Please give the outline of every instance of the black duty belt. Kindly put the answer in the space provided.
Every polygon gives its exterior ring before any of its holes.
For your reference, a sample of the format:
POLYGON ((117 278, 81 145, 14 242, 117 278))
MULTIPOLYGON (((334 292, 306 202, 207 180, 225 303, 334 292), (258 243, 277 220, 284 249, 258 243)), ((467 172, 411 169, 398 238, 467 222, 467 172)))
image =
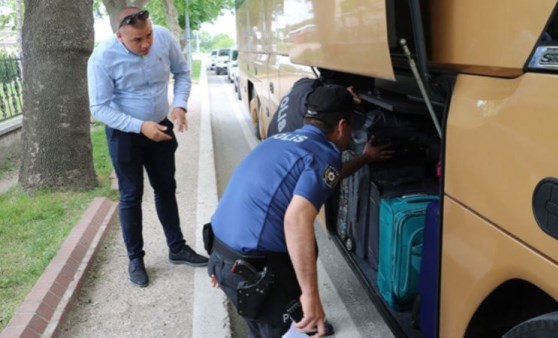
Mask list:
POLYGON ((213 243, 213 250, 215 251, 221 256, 233 262, 239 259, 261 259, 261 260, 265 259, 265 255, 247 254, 242 254, 232 249, 217 238, 215 236, 213 243))
POLYGON ((288 253, 272 252, 259 252, 241 253, 231 248, 216 237, 214 237, 212 249, 218 254, 225 259, 231 262, 235 262, 236 260, 241 259, 245 260, 257 267, 260 268, 267 263, 273 263, 282 261, 289 260, 288 253))

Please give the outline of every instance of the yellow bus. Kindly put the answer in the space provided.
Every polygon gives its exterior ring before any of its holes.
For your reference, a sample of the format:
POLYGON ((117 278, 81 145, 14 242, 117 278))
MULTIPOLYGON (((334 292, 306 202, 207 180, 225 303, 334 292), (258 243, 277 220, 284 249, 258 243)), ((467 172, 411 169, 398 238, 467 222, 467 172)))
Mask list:
MULTIPOLYGON (((236 0, 239 88, 259 136, 265 139, 267 126, 282 99, 294 82, 303 77, 315 77, 321 68, 335 72, 338 84, 355 87, 363 103, 357 109, 356 129, 367 132, 370 120, 379 116, 399 127, 390 132, 407 134, 407 146, 416 149, 412 160, 394 161, 391 172, 408 169, 409 162, 420 163, 422 177, 434 183, 412 193, 427 193, 439 199, 437 239, 426 260, 426 236, 415 249, 424 260, 411 262, 424 286, 424 266, 435 272, 426 279, 427 290, 416 290, 413 301, 392 305, 379 289, 378 268, 371 260, 372 233, 379 231, 379 251, 386 247, 381 230, 374 228, 370 205, 366 225, 353 232, 340 228, 341 215, 359 208, 363 198, 371 200, 374 172, 384 165, 370 164, 368 182, 353 184, 353 191, 348 195, 342 186, 338 196, 325 206, 325 226, 397 337, 558 337, 558 13, 556 0, 236 0), (423 291, 435 305, 426 312, 423 291)), ((382 197, 386 191, 375 192, 382 197)))

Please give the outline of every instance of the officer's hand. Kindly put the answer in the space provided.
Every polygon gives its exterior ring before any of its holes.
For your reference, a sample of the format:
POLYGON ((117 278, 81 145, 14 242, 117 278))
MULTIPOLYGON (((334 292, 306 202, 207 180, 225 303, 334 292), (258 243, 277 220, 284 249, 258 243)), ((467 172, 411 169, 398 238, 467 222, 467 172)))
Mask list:
POLYGON ((212 285, 213 288, 220 288, 220 286, 214 274, 211 275, 211 279, 210 281, 212 285))
POLYGON ((352 96, 355 104, 361 104, 362 102, 362 101, 356 92, 353 86, 351 86, 347 88, 347 89, 352 96))
POLYGON ((392 158, 395 151, 391 149, 391 145, 387 145, 373 146, 376 137, 372 136, 365 146, 362 155, 368 159, 368 162, 384 161, 392 158))
POLYGON ((316 334, 312 335, 312 337, 322 337, 325 333, 325 314, 318 294, 314 295, 307 295, 303 293, 300 298, 301 303, 303 311, 303 318, 295 325, 297 329, 302 331, 309 332, 314 332, 317 328, 318 330, 316 334))
POLYGON ((167 141, 172 139, 171 135, 166 134, 167 127, 156 123, 151 121, 143 121, 141 128, 141 134, 152 140, 157 142, 162 141, 167 141))
POLYGON ((183 109, 179 108, 174 108, 171 113, 171 118, 175 126, 177 131, 182 132, 187 131, 188 129, 188 124, 185 111, 183 109))

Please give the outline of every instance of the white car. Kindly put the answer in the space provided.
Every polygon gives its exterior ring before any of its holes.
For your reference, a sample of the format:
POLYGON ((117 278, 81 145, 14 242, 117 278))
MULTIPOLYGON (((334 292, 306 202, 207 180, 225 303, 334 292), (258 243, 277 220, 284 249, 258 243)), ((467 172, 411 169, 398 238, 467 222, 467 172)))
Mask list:
POLYGON ((232 84, 233 80, 233 72, 237 74, 238 61, 237 63, 238 54, 238 50, 234 47, 230 49, 229 54, 229 61, 227 67, 227 77, 228 79, 232 84))
POLYGON ((222 75, 226 74, 227 70, 227 66, 229 62, 229 54, 230 48, 222 48, 218 50, 218 51, 215 63, 215 70, 217 75, 222 75))
POLYGON ((213 70, 215 67, 215 63, 217 56, 218 50, 212 50, 209 56, 208 60, 207 69, 209 70, 213 70))

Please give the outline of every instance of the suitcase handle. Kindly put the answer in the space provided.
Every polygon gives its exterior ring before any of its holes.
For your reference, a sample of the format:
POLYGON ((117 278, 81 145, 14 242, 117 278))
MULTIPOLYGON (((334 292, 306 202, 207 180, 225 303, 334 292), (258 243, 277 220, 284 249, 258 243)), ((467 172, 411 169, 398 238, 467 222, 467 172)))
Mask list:
POLYGON ((438 198, 437 196, 430 196, 422 194, 412 194, 410 195, 405 195, 401 196, 401 199, 408 203, 416 203, 431 202, 439 199, 438 198))
MULTIPOLYGON (((406 271, 407 271, 403 285, 401 289, 406 290, 410 289, 411 278, 411 274, 412 256, 418 256, 422 259, 422 251, 423 243, 421 242, 412 245, 420 234, 423 234, 424 230, 423 228, 415 230, 411 235, 409 245, 406 251, 406 254, 408 258, 407 261, 406 271)), ((401 299, 402 295, 398 293, 396 288, 393 288, 393 294, 397 297, 395 298, 401 299)))

